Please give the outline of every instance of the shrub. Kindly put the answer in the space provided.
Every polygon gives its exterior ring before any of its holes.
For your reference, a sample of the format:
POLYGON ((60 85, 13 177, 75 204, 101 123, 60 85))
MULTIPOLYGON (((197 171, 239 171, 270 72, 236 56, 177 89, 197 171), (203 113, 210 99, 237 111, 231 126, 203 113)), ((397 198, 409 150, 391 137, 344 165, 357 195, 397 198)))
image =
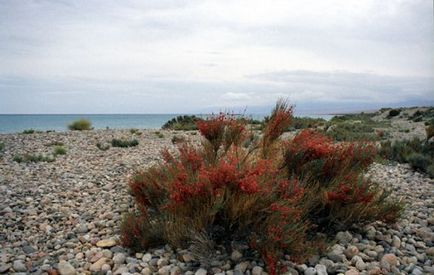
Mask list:
POLYGON ((425 142, 418 140, 420 139, 414 138, 416 139, 391 142, 383 142, 381 145, 381 154, 386 158, 390 160, 399 162, 404 163, 409 163, 413 169, 426 173, 433 178, 433 174, 429 172, 430 165, 434 164, 434 143, 425 141, 425 142))
POLYGON ((182 130, 186 131, 191 130, 197 130, 196 123, 197 122, 203 119, 198 117, 194 115, 182 115, 174 118, 166 122, 162 127, 162 129, 178 130, 182 130))
POLYGON ((268 272, 273 275, 280 271, 276 264, 285 251, 295 260, 304 257, 310 251, 305 247, 314 245, 310 241, 322 224, 335 225, 339 222, 348 228, 351 222, 368 222, 378 218, 391 223, 398 215, 402 205, 385 200, 387 196, 379 186, 362 178, 361 174, 376 156, 372 144, 335 144, 327 137, 315 132, 302 132, 293 140, 282 142, 280 137, 291 121, 292 109, 285 101, 279 101, 264 127, 262 136, 257 139, 251 137, 243 121, 224 114, 220 114, 196 123, 203 138, 200 146, 183 143, 178 146, 178 152, 172 153, 166 150, 162 153, 164 161, 144 171, 137 172, 128 183, 137 205, 137 212, 127 215, 122 225, 121 236, 122 243, 135 251, 159 244, 168 243, 176 247, 182 247, 199 242, 194 236, 201 236, 201 243, 207 242, 205 246, 220 245, 229 248, 233 240, 245 242, 252 249, 259 251, 267 265, 268 272))
POLYGON ((21 133, 24 134, 31 134, 35 133, 35 130, 33 129, 29 129, 25 130, 21 133))
POLYGON ((426 129, 425 127, 426 133, 426 138, 427 140, 431 139, 434 135, 434 120, 430 120, 428 123, 426 129))
POLYGON ((181 143, 186 142, 186 138, 184 136, 178 135, 174 135, 171 140, 171 141, 173 144, 177 144, 181 143))
POLYGON ((65 155, 66 153, 66 149, 62 146, 55 146, 54 149, 54 153, 53 153, 55 156, 60 155, 65 155))
POLYGON ((295 129, 299 129, 314 128, 325 125, 326 124, 326 120, 322 118, 301 117, 300 117, 294 117, 291 124, 291 128, 295 129))
POLYGON ((429 157, 426 156, 419 153, 411 153, 407 158, 408 163, 410 164, 413 169, 423 172, 426 172, 429 165, 431 165, 431 161, 429 157))
POLYGON ((140 135, 143 133, 141 132, 137 129, 133 129, 135 128, 131 129, 130 128, 129 132, 134 135, 140 135))
POLYGON ((391 118, 397 116, 401 113, 401 110, 399 109, 393 109, 391 110, 390 110, 388 114, 388 118, 391 118))
POLYGON ((137 146, 139 144, 138 140, 135 139, 131 140, 116 139, 112 139, 111 144, 114 147, 123 147, 121 148, 132 147, 137 146))
POLYGON ((46 146, 64 146, 64 143, 59 141, 52 141, 54 142, 47 143, 46 146))
POLYGON ((88 120, 84 119, 81 119, 77 120, 68 125, 68 129, 72 130, 76 130, 80 131, 85 130, 91 130, 91 122, 88 120))
POLYGON ((103 151, 105 151, 109 149, 110 147, 110 145, 109 144, 105 144, 105 145, 99 142, 96 144, 96 145, 98 149, 99 149, 103 151))
POLYGON ((25 154, 23 155, 15 155, 13 158, 13 160, 19 163, 24 163, 35 162, 33 163, 40 162, 52 162, 56 159, 53 157, 47 156, 41 155, 43 154, 33 155, 29 154, 25 154))
POLYGON ((0 151, 3 151, 5 147, 5 144, 2 142, 0 142, 0 151))

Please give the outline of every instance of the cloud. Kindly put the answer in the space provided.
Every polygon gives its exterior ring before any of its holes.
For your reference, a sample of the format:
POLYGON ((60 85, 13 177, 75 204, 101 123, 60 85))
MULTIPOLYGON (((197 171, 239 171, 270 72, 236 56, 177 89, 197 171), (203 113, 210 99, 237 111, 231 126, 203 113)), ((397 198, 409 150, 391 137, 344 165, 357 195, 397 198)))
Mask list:
POLYGON ((74 108, 87 112, 126 112, 130 110, 159 112, 192 111, 222 106, 269 104, 282 95, 294 101, 379 102, 388 103, 417 98, 422 100, 433 98, 432 77, 434 73, 434 35, 432 21, 432 1, 412 0, 358 1, 354 0, 310 1, 192 1, 141 1, 137 0, 115 1, 78 0, 74 1, 23 1, 0 0, 0 97, 0 112, 39 112, 62 111, 73 112, 74 108), (43 101, 42 106, 23 106, 28 103, 25 98, 43 101), (93 105, 79 106, 84 94, 93 105), (66 104, 61 98, 62 94, 72 103, 66 104), (104 104, 97 103, 103 98, 104 104))

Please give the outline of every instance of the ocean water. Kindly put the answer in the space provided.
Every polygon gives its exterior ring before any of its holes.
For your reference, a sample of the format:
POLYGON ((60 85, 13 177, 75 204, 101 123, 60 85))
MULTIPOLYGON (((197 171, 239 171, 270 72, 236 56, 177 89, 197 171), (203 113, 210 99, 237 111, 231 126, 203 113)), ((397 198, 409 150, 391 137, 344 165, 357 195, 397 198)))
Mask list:
MULTIPOLYGON (((132 128, 147 129, 158 129, 167 121, 179 115, 180 114, 89 114, 85 115, 73 114, 58 114, 30 115, 14 114, 12 115, 0 114, 0 133, 14 133, 29 129, 45 131, 49 130, 62 131, 67 131, 67 125, 73 121, 81 118, 90 120, 94 129, 106 129, 107 127, 113 129, 128 129, 132 128)), ((327 115, 305 115, 312 117, 321 117, 327 119, 329 119, 333 116, 327 115)), ((250 117, 257 119, 262 119, 264 115, 251 115, 250 117)), ((205 115, 197 115, 200 116, 207 116, 205 115)))

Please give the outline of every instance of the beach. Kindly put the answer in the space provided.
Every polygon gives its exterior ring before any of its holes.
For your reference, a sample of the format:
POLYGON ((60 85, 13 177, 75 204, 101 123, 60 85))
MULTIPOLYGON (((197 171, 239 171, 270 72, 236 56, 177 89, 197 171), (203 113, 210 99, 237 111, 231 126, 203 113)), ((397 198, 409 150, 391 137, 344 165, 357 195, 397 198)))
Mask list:
MULTIPOLYGON (((266 274, 264 263, 259 257, 253 258, 244 255, 245 247, 241 246, 230 255, 218 250, 210 259, 209 266, 204 266, 195 260, 188 248, 175 250, 167 245, 133 254, 119 244, 119 227, 123 213, 133 209, 133 198, 128 192, 128 178, 136 171, 151 166, 160 160, 159 153, 163 148, 176 149, 171 141, 173 136, 182 136, 189 140, 198 141, 199 135, 188 132, 140 130, 140 134, 124 130, 100 130, 21 134, 1 134, 0 138, 5 147, 0 158, 0 246, 0 273, 37 274, 94 274, 98 273, 119 274, 208 274, 266 274), (62 144, 67 154, 57 156, 53 162, 19 163, 13 160, 15 155, 29 153, 52 154, 54 144, 62 144), (104 151, 96 147, 97 143, 109 143, 113 138, 138 139, 138 146, 126 148, 110 148, 104 151)), ((385 272, 399 274, 434 274, 434 181, 402 164, 383 164, 375 163, 366 174, 392 190, 392 195, 402 199, 408 204, 403 217, 397 224, 389 225, 376 222, 365 227, 338 233, 334 241, 323 255, 314 255, 304 264, 282 259, 281 263, 286 267, 288 274, 381 274, 385 272)))

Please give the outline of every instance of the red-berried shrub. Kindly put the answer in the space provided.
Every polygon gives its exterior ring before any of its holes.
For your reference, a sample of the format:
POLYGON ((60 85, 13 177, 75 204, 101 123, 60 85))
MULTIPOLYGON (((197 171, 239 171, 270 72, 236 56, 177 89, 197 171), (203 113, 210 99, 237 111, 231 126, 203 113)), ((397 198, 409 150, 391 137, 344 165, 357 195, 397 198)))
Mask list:
POLYGON ((283 141, 279 137, 289 127, 293 109, 284 101, 279 101, 272 113, 259 140, 251 139, 243 120, 237 120, 232 116, 221 114, 196 123, 203 138, 201 145, 197 146, 186 143, 179 144, 177 152, 171 153, 167 150, 162 152, 163 161, 154 167, 138 173, 130 180, 129 185, 137 205, 137 212, 126 216, 122 228, 122 243, 135 250, 145 249, 158 243, 168 243, 177 247, 184 247, 198 242, 196 236, 204 236, 201 240, 209 238, 212 242, 203 247, 209 247, 214 244, 230 247, 231 241, 240 239, 261 254, 270 274, 280 273, 279 260, 285 252, 296 260, 304 257, 312 244, 307 236, 313 236, 323 225, 334 226, 349 226, 353 222, 364 222, 376 219, 382 219, 389 222, 395 219, 400 210, 400 205, 386 201, 385 193, 379 186, 363 178, 362 174, 376 156, 375 147, 365 143, 333 143, 329 138, 310 130, 302 131, 293 140, 283 141))

